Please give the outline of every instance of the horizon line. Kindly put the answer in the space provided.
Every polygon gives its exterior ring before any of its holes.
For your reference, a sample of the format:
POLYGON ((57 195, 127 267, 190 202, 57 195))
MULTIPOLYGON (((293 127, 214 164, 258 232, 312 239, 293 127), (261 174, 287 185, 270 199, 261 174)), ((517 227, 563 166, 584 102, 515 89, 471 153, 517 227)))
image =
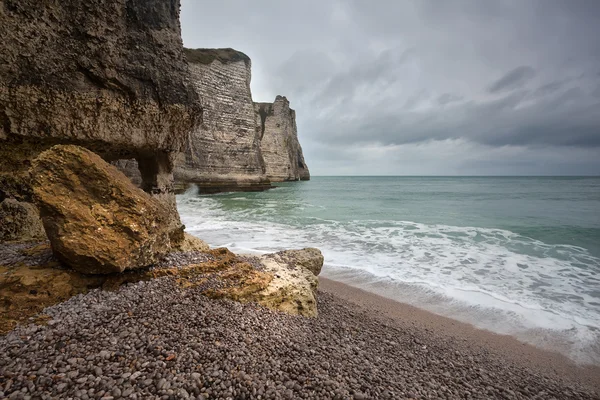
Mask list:
POLYGON ((311 179, 313 177, 581 177, 596 178, 600 178, 600 174, 594 175, 311 175, 311 179))

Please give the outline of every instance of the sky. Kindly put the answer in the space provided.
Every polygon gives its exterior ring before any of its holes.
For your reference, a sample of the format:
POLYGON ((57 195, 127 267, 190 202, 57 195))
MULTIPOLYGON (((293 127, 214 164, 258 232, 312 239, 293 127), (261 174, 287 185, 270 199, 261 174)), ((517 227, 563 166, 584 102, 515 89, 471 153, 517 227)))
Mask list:
POLYGON ((230 47, 245 53, 252 59, 252 93, 254 101, 274 101, 276 95, 285 95, 296 112, 299 138, 312 175, 600 175, 600 0, 496 0, 492 1, 468 0, 301 0, 222 0, 216 1, 182 0, 181 21, 184 45, 191 48, 230 47))

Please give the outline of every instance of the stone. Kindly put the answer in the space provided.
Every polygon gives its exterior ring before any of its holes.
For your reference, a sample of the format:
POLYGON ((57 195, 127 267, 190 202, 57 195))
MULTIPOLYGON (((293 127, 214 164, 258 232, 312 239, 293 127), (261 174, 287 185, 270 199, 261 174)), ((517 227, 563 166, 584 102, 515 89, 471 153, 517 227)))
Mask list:
POLYGON ((323 256, 318 249, 311 248, 309 249, 285 251, 258 257, 265 271, 273 276, 267 287, 259 292, 252 294, 249 299, 267 307, 283 311, 287 313, 313 317, 318 315, 316 296, 318 285, 318 279, 313 270, 320 272, 323 262, 323 256))
POLYGON ((71 145, 57 145, 39 155, 34 161, 31 171, 34 200, 39 209, 43 224, 55 255, 68 266, 80 272, 91 274, 104 274, 140 268, 155 263, 170 250, 169 227, 169 213, 158 200, 138 188, 116 168, 102 160, 99 156, 84 148, 71 145))
POLYGON ((188 233, 184 233, 184 238, 182 242, 174 246, 173 251, 186 252, 198 251, 202 252, 206 252, 211 249, 205 242, 198 238, 188 233))
MULTIPOLYGON (((94 151, 106 160, 136 159, 141 172, 141 187, 164 203, 171 213, 169 222, 173 240, 182 239, 183 228, 176 210, 172 182, 173 159, 186 143, 189 133, 200 123, 202 110, 198 95, 189 83, 189 73, 183 50, 179 20, 180 0, 97 0, 46 2, 34 0, 4 0, 0 10, 0 52, 2 59, 0 66, 0 175, 13 175, 21 182, 33 159, 40 153, 56 144, 76 144, 94 151)), ((26 196, 28 189, 22 185, 17 187, 21 195, 26 196)))
POLYGON ((305 248, 300 250, 287 250, 276 253, 280 258, 284 260, 289 264, 297 265, 309 270, 311 272, 317 277, 320 273, 324 262, 324 258, 320 250, 316 248, 305 248))
POLYGON ((37 209, 33 204, 25 202, 21 202, 14 199, 6 198, 0 204, 0 242, 5 241, 23 241, 41 239, 45 238, 45 232, 37 209))
POLYGON ((267 178, 273 182, 283 181, 310 180, 310 175, 298 138, 295 110, 291 109, 288 99, 282 96, 276 96, 274 103, 254 103, 255 111, 261 134, 260 148, 264 160, 267 178))

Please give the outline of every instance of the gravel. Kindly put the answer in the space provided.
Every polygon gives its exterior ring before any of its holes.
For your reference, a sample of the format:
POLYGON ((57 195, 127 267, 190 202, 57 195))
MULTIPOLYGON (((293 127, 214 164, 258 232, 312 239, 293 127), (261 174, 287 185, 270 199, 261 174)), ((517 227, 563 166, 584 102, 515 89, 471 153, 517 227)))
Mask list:
POLYGON ((94 290, 85 295, 78 295, 45 311, 52 319, 47 326, 21 326, 0 338, 0 398, 25 399, 75 398, 80 399, 380 399, 491 399, 599 399, 595 394, 498 359, 484 349, 455 344, 453 338, 441 339, 439 335, 421 328, 404 328, 328 293, 319 293, 319 318, 309 318, 287 315, 254 305, 205 298, 197 289, 182 289, 173 278, 167 277, 128 285, 115 292, 94 290))

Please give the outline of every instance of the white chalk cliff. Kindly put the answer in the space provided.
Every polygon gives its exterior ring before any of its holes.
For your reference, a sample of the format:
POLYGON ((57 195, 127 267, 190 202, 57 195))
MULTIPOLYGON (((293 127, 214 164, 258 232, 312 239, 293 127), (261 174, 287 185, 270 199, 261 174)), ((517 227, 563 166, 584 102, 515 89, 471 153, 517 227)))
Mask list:
POLYGON ((294 110, 290 108, 288 98, 281 96, 277 96, 274 103, 255 103, 255 110, 260 122, 261 139, 260 146, 264 161, 267 178, 273 182, 283 181, 310 180, 310 174, 305 162, 301 146, 298 139, 297 129, 294 110))
POLYGON ((186 49, 193 86, 201 99, 203 110, 203 121, 190 136, 185 151, 177 160, 174 175, 177 188, 181 190, 192 184, 198 185, 203 193, 236 190, 261 190, 270 187, 270 182, 308 180, 310 175, 302 154, 302 149, 298 140, 294 109, 290 109, 288 99, 278 95, 274 103, 253 103, 250 86, 251 74, 251 60, 244 53, 231 49, 186 49))

